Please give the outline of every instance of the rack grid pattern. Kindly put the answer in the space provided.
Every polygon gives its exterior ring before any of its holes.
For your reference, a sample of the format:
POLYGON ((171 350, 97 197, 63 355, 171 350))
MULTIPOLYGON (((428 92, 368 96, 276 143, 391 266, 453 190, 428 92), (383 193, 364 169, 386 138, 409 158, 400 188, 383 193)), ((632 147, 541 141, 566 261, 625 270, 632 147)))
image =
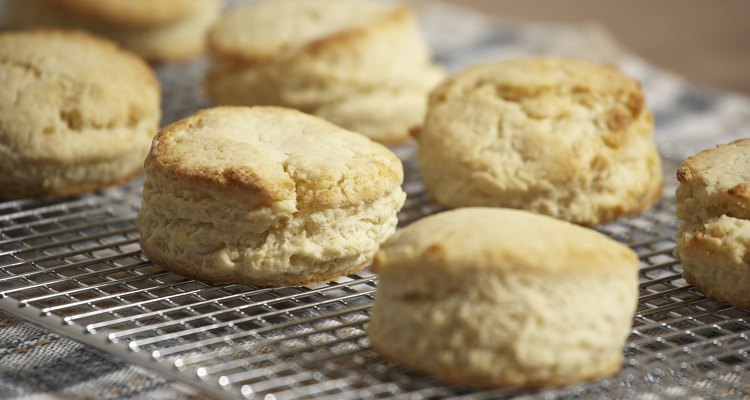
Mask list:
MULTIPOLYGON (((641 257, 641 294, 631 336, 624 347, 625 361, 619 375, 606 379, 542 391, 526 391, 517 389, 481 390, 446 384, 383 359, 370 349, 365 330, 378 278, 365 272, 320 285, 295 288, 262 288, 236 285, 213 286, 164 271, 141 255, 134 219, 140 204, 142 179, 124 186, 84 196, 55 200, 25 200, 0 202, 0 308, 63 335, 98 348, 192 386, 216 398, 396 398, 417 399, 448 398, 496 399, 517 397, 566 398, 622 397, 643 399, 728 398, 750 397, 750 384, 745 372, 750 366, 750 312, 704 298, 680 277, 681 267, 672 255, 677 224, 674 215, 674 162, 665 167, 668 183, 661 202, 643 215, 600 227, 600 231, 631 246, 641 257)), ((170 123, 208 105, 200 85, 207 64, 203 58, 190 63, 159 66, 157 70, 163 89, 164 122, 170 123)), ((401 227, 440 210, 427 199, 414 164, 414 147, 396 148, 405 165, 407 201, 399 217, 401 227)))
MULTIPOLYGON (((750 364, 750 312, 704 298, 681 278, 681 267, 672 255, 676 225, 672 182, 660 203, 646 214, 600 227, 600 231, 631 246, 640 256, 640 300, 631 335, 624 349, 625 361, 621 373, 609 379, 538 392, 509 389, 483 391, 447 384, 384 360, 369 348, 365 330, 378 279, 366 271, 326 284, 305 287, 265 288, 235 285, 213 286, 167 272, 147 260, 140 252, 134 220, 140 202, 141 181, 95 194, 56 201, 23 200, 0 203, 0 308, 67 336, 108 351, 221 398, 381 398, 400 397, 413 399, 462 397, 479 399, 539 396, 546 398, 611 396, 653 398, 681 398, 691 395, 734 398, 750 392, 744 373, 750 364)), ((439 210, 427 200, 413 164, 413 147, 397 149, 406 165, 408 201, 400 215, 402 226, 439 210)))

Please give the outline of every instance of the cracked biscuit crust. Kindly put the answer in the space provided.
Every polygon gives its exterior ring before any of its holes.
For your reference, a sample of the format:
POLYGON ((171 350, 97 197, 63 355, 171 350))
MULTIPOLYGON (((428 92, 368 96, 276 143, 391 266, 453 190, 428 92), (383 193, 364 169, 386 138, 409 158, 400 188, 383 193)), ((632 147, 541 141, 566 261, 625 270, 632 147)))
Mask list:
POLYGON ((705 295, 739 307, 750 307, 750 253, 748 249, 750 242, 750 139, 743 139, 704 151, 684 161, 677 170, 677 177, 680 183, 676 192, 677 216, 682 222, 678 233, 675 254, 683 264, 683 275, 688 282, 696 287, 705 295))
POLYGON ((84 192, 119 182, 137 173, 141 168, 152 138, 156 132, 160 115, 158 83, 150 68, 139 58, 118 48, 114 43, 79 32, 51 30, 33 30, 24 32, 0 34, 0 114, 0 197, 52 196, 84 192))
POLYGON ((406 197, 400 187, 403 171, 400 161, 393 153, 363 136, 346 131, 320 119, 297 111, 273 107, 218 107, 205 110, 165 128, 156 136, 145 164, 147 176, 144 186, 144 199, 138 219, 142 249, 148 257, 173 271, 214 283, 241 283, 265 285, 298 285, 327 280, 365 267, 379 244, 395 231, 396 215, 406 197))
POLYGON ((662 181, 660 160, 653 141, 653 121, 638 83, 614 68, 571 59, 529 58, 477 66, 466 70, 447 80, 431 94, 427 118, 419 136, 419 163, 427 189, 436 202, 448 207, 489 206, 522 208, 586 225, 595 225, 640 212, 654 203, 661 194, 662 181))
POLYGON ((538 388, 613 374, 620 367, 623 343, 629 334, 638 292, 638 257, 631 249, 594 231, 549 217, 518 210, 491 208, 462 208, 424 218, 401 230, 383 244, 375 257, 373 269, 378 275, 379 283, 368 329, 371 344, 380 353, 416 369, 435 374, 448 382, 486 387, 512 385, 538 388))
POLYGON ((716 148, 707 150, 685 160, 678 169, 677 175, 680 185, 676 191, 677 215, 681 220, 688 222, 696 222, 726 215, 750 221, 750 139, 741 139, 728 144, 721 145, 716 148))

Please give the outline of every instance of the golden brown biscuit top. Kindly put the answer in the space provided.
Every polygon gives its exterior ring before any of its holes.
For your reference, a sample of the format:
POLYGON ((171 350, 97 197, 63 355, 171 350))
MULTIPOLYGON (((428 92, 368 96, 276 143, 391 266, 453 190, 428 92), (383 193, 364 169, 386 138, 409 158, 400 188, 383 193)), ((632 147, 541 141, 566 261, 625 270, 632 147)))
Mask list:
POLYGON ((161 25, 173 22, 182 18, 192 11, 200 0, 48 0, 53 4, 71 13, 103 22, 118 25, 125 27, 144 28, 161 25))
POLYGON ((446 81, 432 93, 430 101, 431 106, 448 101, 459 101, 463 98, 475 96, 491 96, 509 103, 516 103, 531 119, 565 119, 573 104, 589 108, 602 132, 609 132, 607 141, 614 145, 623 141, 617 136, 646 110, 645 99, 638 82, 612 67, 575 59, 546 57, 533 58, 523 58, 471 67, 455 75, 446 81))
POLYGON ((159 86, 153 73, 146 63, 136 56, 119 48, 112 42, 80 32, 56 30, 33 30, 20 32, 0 33, 0 147, 9 152, 22 152, 30 158, 40 160, 63 160, 74 159, 82 154, 98 153, 101 158, 117 151, 115 141, 131 142, 134 129, 145 121, 155 126, 159 116, 159 86), (90 141, 93 132, 99 133, 95 138, 102 137, 101 141, 90 141))
POLYGON ((710 192, 726 193, 733 196, 738 201, 750 203, 750 139, 742 139, 703 151, 694 156, 690 157, 681 164, 677 172, 677 178, 683 184, 691 184, 709 188, 710 192))
POLYGON ((415 271, 415 280, 419 272, 436 271, 459 274, 474 270, 521 271, 528 270, 555 273, 598 271, 632 273, 638 268, 638 257, 631 249, 595 231, 549 217, 520 210, 496 208, 461 208, 427 217, 399 231, 384 244, 375 256, 373 268, 377 273, 387 270, 415 271))
POLYGON ((146 163, 147 173, 156 174, 185 182, 245 195, 249 204, 271 206, 293 202, 298 210, 327 208, 354 205, 381 198, 399 186, 403 179, 403 169, 400 161, 391 151, 361 135, 347 131, 316 117, 293 110, 276 107, 217 107, 202 111, 162 129, 156 136, 146 163))
POLYGON ((248 62, 263 60, 279 54, 287 54, 305 50, 312 51, 349 40, 368 33, 368 29, 380 22, 411 17, 410 10, 403 7, 391 8, 368 1, 357 0, 267 0, 259 3, 253 3, 234 8, 224 15, 214 26, 208 36, 208 45, 211 51, 218 55, 248 62))

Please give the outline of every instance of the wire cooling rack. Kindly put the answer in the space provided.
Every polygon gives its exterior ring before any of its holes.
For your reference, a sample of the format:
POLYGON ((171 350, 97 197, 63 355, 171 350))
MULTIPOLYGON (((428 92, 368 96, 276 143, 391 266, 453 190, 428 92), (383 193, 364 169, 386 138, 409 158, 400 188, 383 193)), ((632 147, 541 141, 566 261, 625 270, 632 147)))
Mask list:
MULTIPOLYGON (((750 366, 750 312, 704 298, 680 277, 681 267, 672 255, 675 231, 673 162, 665 167, 668 184, 661 202, 643 215, 600 227, 602 232, 632 247, 640 256, 640 300, 631 335, 624 348, 625 360, 621 372, 611 378, 543 391, 508 389, 482 391, 443 383, 383 359, 370 349, 365 330, 378 279, 365 271, 324 285, 291 288, 260 288, 248 286, 212 286, 164 271, 141 255, 134 220, 140 203, 142 179, 115 189, 59 200, 27 200, 0 202, 0 308, 63 335, 98 348, 192 386, 216 398, 450 398, 496 399, 517 397, 568 398, 639 398, 643 400, 750 396, 750 387, 744 371, 750 366)), ((164 91, 163 106, 166 124, 207 105, 200 84, 206 62, 162 66, 157 69, 164 91)), ((405 164, 407 201, 399 217, 402 226, 439 210, 426 199, 414 163, 413 146, 396 149, 405 164)))
MULTIPOLYGON (((629 245, 640 255, 640 300, 631 335, 624 349, 625 361, 621 373, 613 378, 540 392, 511 389, 482 391, 443 383, 382 359, 370 349, 365 331, 377 279, 366 271, 331 283, 297 288, 260 288, 248 286, 212 286, 167 272, 149 262, 140 252, 134 220, 140 202, 141 180, 126 186, 86 196, 56 201, 23 200, 0 203, 0 308, 61 334, 115 354, 220 398, 263 397, 282 398, 381 398, 401 396, 409 399, 464 397, 482 399, 537 395, 548 397, 614 397, 677 398, 725 395, 732 399, 750 393, 744 373, 749 364, 750 313, 704 298, 682 279, 680 265, 672 256, 675 229, 673 185, 669 185, 661 202, 646 214, 600 227, 601 231, 629 245)), ((402 148, 399 155, 405 160, 407 203, 399 217, 403 225, 438 210, 427 201, 413 165, 413 148, 402 148)))

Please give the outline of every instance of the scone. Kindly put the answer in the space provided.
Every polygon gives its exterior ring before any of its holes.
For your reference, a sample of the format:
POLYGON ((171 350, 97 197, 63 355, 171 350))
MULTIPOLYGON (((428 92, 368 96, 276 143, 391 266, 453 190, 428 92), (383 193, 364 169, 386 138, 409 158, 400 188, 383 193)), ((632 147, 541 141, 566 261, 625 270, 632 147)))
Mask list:
POLYGON ((431 63, 429 51, 418 31, 411 10, 403 6, 393 7, 361 0, 268 0, 261 3, 249 4, 233 9, 218 21, 208 35, 208 45, 212 63, 206 82, 209 95, 218 104, 286 106, 317 115, 345 128, 363 134, 382 143, 393 144, 407 140, 409 130, 421 125, 425 112, 428 92, 444 77, 442 70, 431 63))
POLYGON ((30 27, 60 27, 86 30, 119 42, 124 47, 150 60, 161 61, 175 61, 199 55, 204 51, 204 36, 210 25, 218 16, 222 5, 222 0, 5 0, 4 26, 11 29, 22 29, 30 27))
POLYGON ((506 386, 543 387, 610 375, 619 369, 623 360, 622 347, 629 334, 638 294, 638 258, 632 250, 594 231, 549 217, 518 210, 491 208, 464 208, 429 216, 401 230, 385 243, 375 256, 373 267, 379 278, 368 331, 370 343, 377 352, 415 369, 437 375, 448 382, 483 387, 506 386))
POLYGON ((15 33, 0 33, 0 172, 0 198, 14 198, 76 194, 116 184, 139 173, 153 137, 157 130, 160 116, 160 90, 154 74, 140 58, 122 50, 114 43, 82 33, 50 30, 35 30, 15 33))
POLYGON ((678 233, 675 254, 683 264, 683 275, 687 282, 695 286, 706 296, 723 301, 738 307, 750 308, 750 139, 743 139, 700 153, 684 161, 676 172, 680 184, 676 192, 677 216, 682 222, 678 233))
POLYGON ((427 191, 436 202, 446 207, 484 206, 520 208, 585 225, 595 225, 644 211, 660 197, 662 185, 660 159, 653 140, 653 121, 639 84, 614 68, 572 59, 546 58, 526 58, 472 67, 450 78, 432 93, 424 127, 418 135, 418 162, 427 191))
POLYGON ((381 242, 394 232, 397 222, 396 214, 404 203, 405 195, 400 186, 404 176, 401 162, 391 151, 361 135, 346 131, 318 118, 293 110, 274 107, 219 107, 202 111, 162 129, 156 137, 145 163, 146 173, 142 206, 137 220, 143 253, 151 260, 172 271, 207 282, 264 285, 300 285, 328 281, 364 268, 381 242))

